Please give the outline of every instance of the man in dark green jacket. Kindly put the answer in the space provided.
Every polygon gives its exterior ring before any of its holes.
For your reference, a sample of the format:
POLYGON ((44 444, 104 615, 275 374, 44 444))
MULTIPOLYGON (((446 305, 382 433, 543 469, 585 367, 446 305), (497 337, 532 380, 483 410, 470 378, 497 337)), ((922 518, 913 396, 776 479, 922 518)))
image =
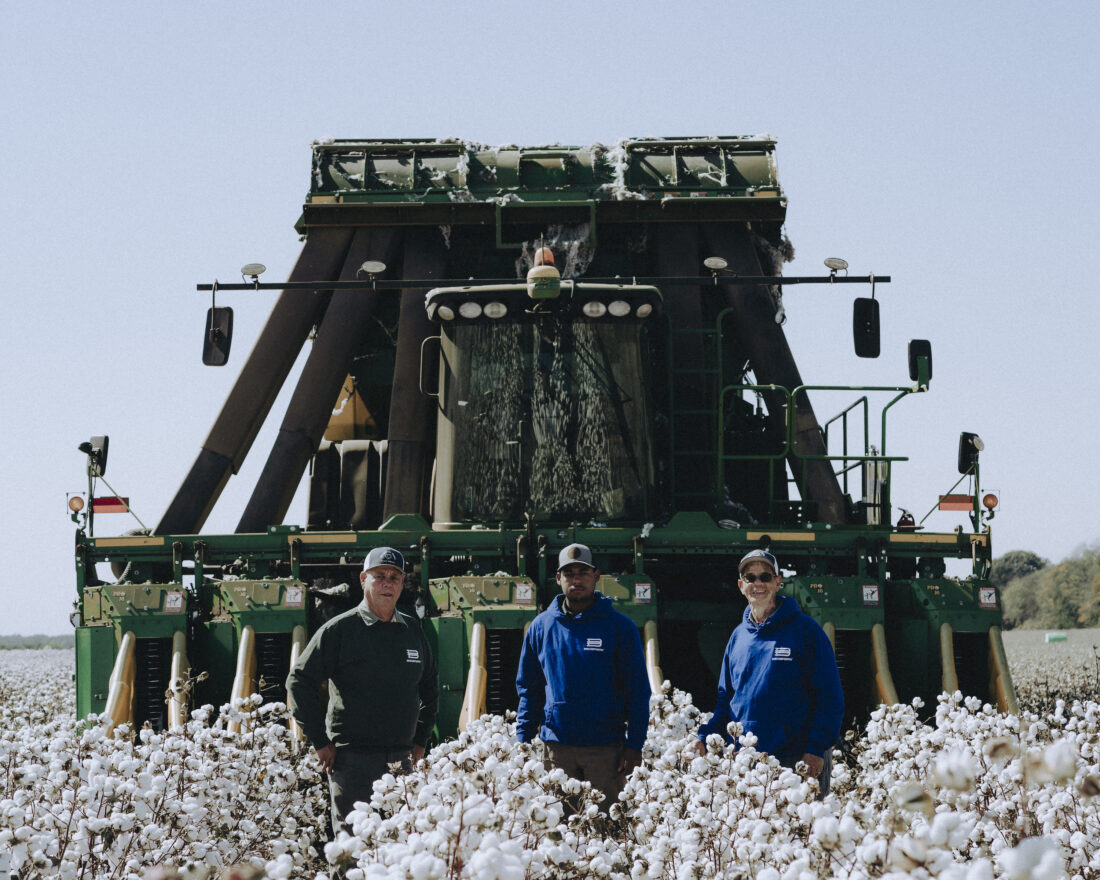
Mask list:
POLYGON ((438 698, 438 677, 435 661, 418 620, 395 610, 405 579, 403 554, 393 548, 375 548, 369 552, 360 576, 365 598, 359 606, 327 622, 316 632, 287 678, 288 707, 317 753, 322 768, 329 772, 333 834, 339 831, 356 801, 370 801, 373 783, 395 764, 406 773, 425 753, 425 747, 435 722, 438 698), (320 694, 321 683, 328 681, 328 709, 326 718, 320 694))

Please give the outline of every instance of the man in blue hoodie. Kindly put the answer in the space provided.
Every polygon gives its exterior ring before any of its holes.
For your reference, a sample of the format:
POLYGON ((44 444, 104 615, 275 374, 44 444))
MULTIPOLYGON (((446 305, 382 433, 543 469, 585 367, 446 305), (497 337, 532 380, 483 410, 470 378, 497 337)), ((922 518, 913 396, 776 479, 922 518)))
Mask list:
POLYGON ((563 592, 532 623, 524 639, 516 685, 518 694, 517 739, 527 743, 540 735, 551 763, 573 777, 586 780, 608 797, 605 806, 616 801, 628 774, 639 764, 648 726, 650 692, 638 628, 629 618, 614 609, 612 601, 595 590, 599 575, 589 547, 573 543, 560 552, 557 581, 563 592))
POLYGON ((705 738, 713 732, 732 742, 726 727, 732 721, 741 723, 745 732, 757 736, 756 749, 772 755, 789 768, 801 761, 806 763, 810 775, 819 779, 821 798, 828 791, 831 772, 831 749, 838 739, 845 705, 832 644, 818 623, 800 610, 794 598, 777 596, 783 582, 775 556, 764 550, 753 550, 744 556, 739 565, 739 587, 748 602, 742 622, 733 632, 724 653, 719 682, 717 704, 712 719, 700 727, 696 747, 700 754, 705 754, 705 738))

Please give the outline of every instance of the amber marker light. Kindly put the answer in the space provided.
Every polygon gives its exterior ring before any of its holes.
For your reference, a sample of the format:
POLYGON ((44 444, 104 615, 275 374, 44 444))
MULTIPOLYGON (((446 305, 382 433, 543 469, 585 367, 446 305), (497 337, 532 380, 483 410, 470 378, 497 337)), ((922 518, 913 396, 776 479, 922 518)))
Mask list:
POLYGON ((999 502, 999 499, 997 495, 992 493, 988 493, 983 496, 982 503, 987 509, 991 511, 996 508, 999 502))
POLYGON ((84 508, 85 504, 84 499, 78 495, 69 497, 68 504, 69 509, 74 513, 78 513, 84 508))

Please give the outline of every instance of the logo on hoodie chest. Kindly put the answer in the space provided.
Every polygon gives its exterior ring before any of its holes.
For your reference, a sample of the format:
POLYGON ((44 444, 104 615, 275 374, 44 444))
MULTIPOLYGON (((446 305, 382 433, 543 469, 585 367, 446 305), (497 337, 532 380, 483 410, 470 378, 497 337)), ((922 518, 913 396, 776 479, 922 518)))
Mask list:
POLYGON ((778 645, 774 647, 772 658, 773 661, 788 661, 792 660, 791 651, 790 647, 778 645))
POLYGON ((584 649, 586 651, 594 651, 601 652, 604 650, 602 640, 602 638, 594 637, 596 638, 587 638, 584 649))

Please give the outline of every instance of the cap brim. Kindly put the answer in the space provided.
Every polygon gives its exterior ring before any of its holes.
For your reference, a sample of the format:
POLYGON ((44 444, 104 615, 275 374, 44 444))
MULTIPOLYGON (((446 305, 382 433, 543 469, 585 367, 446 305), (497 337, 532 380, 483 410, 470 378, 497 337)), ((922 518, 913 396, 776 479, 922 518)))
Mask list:
POLYGON ((585 566, 594 569, 597 567, 593 564, 582 560, 576 559, 575 560, 571 560, 559 566, 555 571, 559 572, 567 566, 576 564, 585 566))

